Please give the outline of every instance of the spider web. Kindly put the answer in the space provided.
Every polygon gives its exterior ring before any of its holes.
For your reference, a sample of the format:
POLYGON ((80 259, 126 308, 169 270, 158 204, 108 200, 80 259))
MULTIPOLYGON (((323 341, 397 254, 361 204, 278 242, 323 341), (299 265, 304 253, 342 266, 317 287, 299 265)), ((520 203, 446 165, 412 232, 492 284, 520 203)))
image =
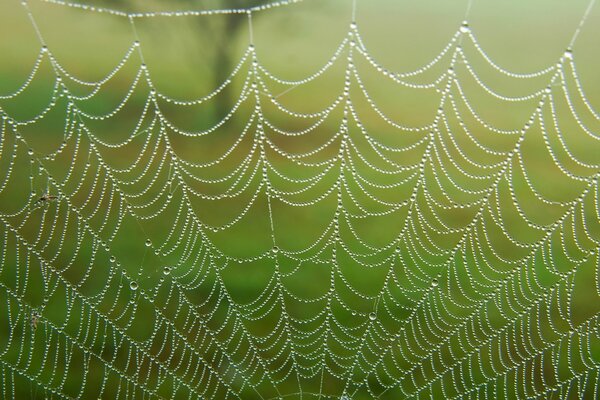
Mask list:
MULTIPOLYGON (((533 73, 513 73, 492 62, 465 21, 431 63, 408 73, 391 72, 370 55, 356 22, 349 23, 347 33, 327 63, 311 76, 290 82, 267 70, 251 40, 229 79, 207 97, 182 101, 159 91, 143 58, 144 44, 135 33, 139 19, 239 13, 251 15, 297 2, 288 0, 246 10, 129 13, 52 0, 51 4, 128 19, 132 29, 131 45, 120 62, 104 79, 89 83, 68 72, 46 42, 27 3, 22 4, 42 45, 29 77, 17 91, 0 95, 0 197, 2 330, 0 348, 2 398, 304 398, 598 398, 600 382, 600 199, 600 117, 585 96, 570 48, 553 65, 533 73), (376 82, 405 97, 423 93, 434 97, 427 124, 406 125, 368 89, 376 82), (341 89, 326 107, 311 113, 292 108, 281 94, 321 84, 337 67, 343 77, 341 89), (240 90, 230 113, 210 126, 192 128, 170 116, 171 109, 188 116, 211 105, 228 84, 240 90), (90 106, 125 69, 135 72, 115 107, 101 112, 90 106), (29 105, 28 90, 51 75, 50 101, 31 117, 16 116, 29 105), (54 118, 63 123, 53 151, 43 151, 34 129, 49 129, 54 118), (485 81, 492 73, 512 83, 505 88, 534 88, 525 94, 510 95, 485 81), (490 122, 490 111, 504 108, 517 115, 506 124, 490 122)), ((591 3, 571 42, 572 46, 591 8, 591 3)))

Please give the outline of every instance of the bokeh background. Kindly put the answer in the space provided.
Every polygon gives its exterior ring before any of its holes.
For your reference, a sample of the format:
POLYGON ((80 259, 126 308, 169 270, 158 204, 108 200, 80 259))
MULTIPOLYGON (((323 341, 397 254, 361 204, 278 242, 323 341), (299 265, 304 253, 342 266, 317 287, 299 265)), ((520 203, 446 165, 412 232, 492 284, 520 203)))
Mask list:
MULTIPOLYGON (((50 260, 53 268, 89 300, 100 294, 122 305, 124 318, 118 315, 119 306, 108 306, 108 318, 121 325, 130 341, 141 343, 151 335, 158 317, 137 293, 155 293, 157 303, 168 305, 171 294, 159 292, 174 280, 193 286, 190 274, 205 274, 208 282, 185 294, 205 318, 197 330, 207 330, 223 342, 238 331, 227 326, 233 305, 276 302, 263 293, 277 293, 272 280, 276 270, 287 277, 282 284, 302 299, 317 299, 327 294, 336 269, 330 262, 337 238, 328 228, 336 211, 336 196, 313 207, 295 208, 272 202, 278 254, 273 258, 268 206, 260 180, 252 178, 249 191, 238 198, 213 201, 198 199, 191 205, 199 220, 219 227, 239 215, 257 190, 263 192, 241 221, 223 232, 205 233, 215 248, 202 248, 193 238, 207 238, 195 230, 181 227, 180 243, 168 236, 179 210, 181 187, 169 182, 172 171, 144 152, 140 163, 149 165, 157 176, 120 189, 135 194, 146 184, 144 195, 129 200, 143 218, 123 217, 106 203, 101 190, 93 188, 94 172, 79 177, 82 189, 60 186, 81 209, 99 239, 78 240, 82 227, 64 228, 65 242, 50 260), (111 255, 140 288, 121 296, 125 282, 111 283, 111 255), (167 204, 166 184, 172 189, 171 205, 150 220, 143 219, 167 204), (325 240, 312 252, 296 254, 314 244, 325 231, 325 240), (226 288, 226 297, 212 298, 213 287, 226 288), (186 254, 196 252, 207 255, 202 263, 186 254), (119 222, 115 235, 106 233, 119 222), (127 306, 131 301, 139 306, 131 311, 127 306), (144 205, 156 195, 155 205, 144 205)), ((92 115, 104 115, 120 104, 144 62, 159 94, 188 101, 208 95, 224 82, 247 51, 251 36, 260 65, 281 80, 301 80, 321 69, 348 35, 354 2, 343 0, 310 0, 253 13, 251 28, 244 14, 135 18, 135 34, 127 18, 30 0, 27 4, 51 53, 68 73, 83 81, 98 81, 111 73, 138 36, 144 60, 134 51, 128 63, 81 109, 92 115)), ((3 306, 0 332, 4 377, 2 398, 92 397, 107 371, 99 362, 82 374, 73 360, 54 359, 55 371, 67 365, 59 395, 36 381, 55 387, 49 366, 36 375, 36 354, 44 354, 44 346, 63 346, 49 338, 48 323, 77 338, 82 323, 61 324, 72 319, 91 322, 85 329, 107 332, 84 312, 76 318, 68 316, 84 307, 59 291, 49 292, 38 275, 41 256, 52 250, 41 241, 57 221, 64 222, 68 212, 59 198, 39 206, 39 197, 56 187, 4 122, 3 148, 17 147, 14 167, 4 154, 0 171, 9 178, 0 198, 4 227, 2 283, 15 298, 3 306), (35 245, 21 249, 9 226, 35 245)), ((400 73, 416 70, 432 61, 449 42, 465 19, 487 56, 499 67, 518 74, 532 73, 559 64, 590 2, 549 0, 512 1, 437 1, 357 0, 355 11, 359 34, 370 56, 387 70, 400 73)), ((405 314, 376 308, 383 300, 389 268, 395 268, 398 279, 411 275, 410 269, 424 271, 424 279, 408 280, 400 304, 410 311, 428 293, 432 283, 450 291, 453 282, 425 264, 400 267, 392 260, 404 215, 362 220, 356 226, 365 243, 385 251, 359 265, 339 249, 338 267, 348 281, 335 286, 351 285, 358 293, 335 292, 350 307, 334 310, 342 324, 355 328, 359 338, 369 326, 369 316, 374 312, 380 324, 394 334, 405 314)), ((42 47, 25 9, 18 0, 0 1, 0 94, 11 94, 26 81, 42 47)), ((95 158, 64 133, 66 104, 57 101, 57 108, 37 123, 18 128, 23 139, 54 176, 67 176, 70 165, 78 172, 89 162, 95 170, 103 165, 95 158), (51 160, 43 158, 58 151, 51 160)), ((364 60, 355 62, 370 96, 390 119, 407 126, 430 125, 437 111, 441 92, 393 85, 364 60)), ((344 90, 345 49, 338 63, 314 81, 291 89, 271 80, 269 89, 285 107, 302 114, 322 111, 344 90)), ((237 104, 249 66, 245 63, 231 85, 205 104, 190 107, 161 102, 163 113, 181 130, 196 131, 213 127, 237 104)), ((211 162, 235 143, 255 108, 252 102, 242 105, 230 120, 210 135, 196 139, 170 133, 171 147, 188 162, 211 162)), ((557 289, 557 303, 568 305, 571 323, 539 329, 568 332, 599 313, 597 253, 573 280, 557 289)), ((591 105, 600 110, 600 6, 593 7, 572 49, 581 87, 591 105)), ((481 119, 501 129, 521 129, 537 105, 539 97, 515 104, 491 98, 457 65, 456 72, 481 119)), ((553 166, 540 136, 522 147, 530 178, 553 201, 571 201, 581 194, 585 185, 569 180, 553 166)), ((57 73, 44 61, 28 89, 15 98, 0 100, 3 114, 22 121, 39 115, 51 100, 57 73)), ((242 391, 242 398, 311 398, 343 396, 345 381, 317 373, 298 384, 295 378, 283 378, 279 394, 263 382, 257 391, 242 391)), ((125 140, 135 127, 151 89, 143 80, 120 112, 104 121, 86 120, 96 137, 111 144, 125 140)), ((507 96, 526 96, 546 88, 550 74, 523 80, 498 74, 465 39, 464 54, 489 88, 507 96)), ((108 1, 84 3, 132 12, 237 8, 266 2, 206 1, 108 1)), ((260 337, 277 328, 285 312, 301 320, 320 315, 326 303, 306 304, 290 300, 287 310, 270 313, 257 307, 258 320, 247 320, 246 330, 260 337)), ((342 107, 330 114, 313 134, 300 138, 274 138, 276 144, 292 153, 306 152, 325 143, 340 126, 342 107)), ((391 146, 407 146, 396 130, 371 111, 355 85, 350 89, 363 123, 377 139, 391 146)), ((600 163, 599 146, 582 133, 575 120, 564 118, 563 131, 578 158, 596 166, 600 163)), ((222 176, 237 168, 253 146, 252 140, 243 140, 234 154, 209 172, 195 171, 206 179, 222 176)), ((311 123, 265 106, 264 116, 286 132, 306 129, 311 123)), ((523 242, 537 241, 540 233, 525 227, 516 212, 501 215, 512 236, 523 242)), ((141 152, 141 144, 118 151, 104 150, 102 161, 114 168, 125 168, 141 152)), ((402 398, 402 391, 384 391, 382 382, 370 379, 371 390, 357 389, 352 398, 402 398)), ((592 205, 581 212, 585 227, 573 228, 598 240, 600 231, 597 214, 592 205)), ((561 212, 551 207, 531 206, 526 213, 536 224, 551 224, 561 212)), ((108 380, 101 398, 142 398, 141 393, 108 380)), ((218 347, 200 348, 207 364, 229 379, 218 347)), ((318 169, 299 168, 273 157, 273 165, 298 178, 313 176, 318 169)), ((448 68, 449 57, 427 73, 411 78, 415 84, 431 82, 448 68)), ((335 174, 322 179, 322 186, 293 198, 299 202, 313 200, 338 178, 335 174)), ((343 343, 317 338, 316 352, 349 353, 343 343)), ((263 356, 274 361, 268 368, 276 372, 278 353, 288 354, 290 347, 266 344, 263 356)), ((352 241, 350 229, 342 223, 340 235, 349 253, 364 251, 364 246, 352 241)), ((165 333, 167 347, 174 346, 168 366, 189 362, 165 333)), ((474 215, 456 209, 448 219, 463 228, 474 215)), ((503 152, 515 144, 498 134, 487 143, 503 152)), ((175 308, 164 312, 181 331, 189 332, 188 321, 181 322, 175 308)), ((504 282, 504 271, 517 283, 529 280, 500 264, 498 282, 504 282)), ((457 270, 457 280, 466 282, 479 265, 474 263, 457 270)), ((158 397, 189 397, 167 385, 158 390, 158 397)), ((194 188, 206 194, 218 194, 226 186, 197 184, 194 188)), ((510 242, 495 247, 503 256, 518 258, 510 242)), ((203 382, 217 399, 229 396, 213 382, 203 382)), ((550 287, 559 278, 542 270, 536 277, 550 287)), ((123 375, 131 374, 126 354, 114 354, 115 363, 124 362, 123 375)), ((579 264, 557 257, 557 269, 567 271, 579 264)), ((489 315, 491 325, 504 323, 503 309, 489 315)), ((412 154, 395 160, 408 166, 418 163, 419 158, 412 154)), ((569 116, 568 104, 557 102, 556 116, 569 116)), ((599 133, 599 123, 587 114, 581 120, 599 133)), ((600 347, 597 336, 589 350, 598 363, 600 347)), ((599 172, 575 165, 573 170, 589 177, 599 172)), ((281 190, 293 190, 271 174, 272 183, 281 190)), ((419 334, 433 342, 441 340, 433 330, 419 334)), ((506 397, 519 397, 511 382, 506 384, 506 397)), ((69 90, 85 94, 85 86, 70 82, 69 90)), ((386 199, 399 202, 410 195, 401 192, 386 199)), ((336 155, 337 146, 319 153, 326 158, 336 155)), ((393 340, 383 334, 373 342, 383 345, 393 340)), ((359 212, 345 196, 344 205, 349 212, 359 212)), ((474 382, 486 373, 472 368, 474 382)), ((473 200, 467 195, 456 194, 459 203, 473 200)), ((415 379, 416 387, 431 378, 426 375, 415 379)), ((516 191, 526 191, 527 183, 519 180, 516 191)), ((549 262, 538 258, 524 269, 549 262)), ((375 174, 365 179, 388 185, 375 174)), ((243 360, 243 348, 230 353, 243 360)), ((344 338, 344 330, 334 327, 329 329, 344 338)), ((446 247, 451 248, 457 239, 449 236, 446 247)), ((575 251, 578 245, 567 241, 566 248, 575 251)), ((373 349, 364 361, 378 358, 373 349)), ((164 143, 157 144, 156 155, 164 151, 164 143)), ((468 179, 449 177, 469 186, 468 179)), ((367 379, 357 371, 355 382, 367 379)))

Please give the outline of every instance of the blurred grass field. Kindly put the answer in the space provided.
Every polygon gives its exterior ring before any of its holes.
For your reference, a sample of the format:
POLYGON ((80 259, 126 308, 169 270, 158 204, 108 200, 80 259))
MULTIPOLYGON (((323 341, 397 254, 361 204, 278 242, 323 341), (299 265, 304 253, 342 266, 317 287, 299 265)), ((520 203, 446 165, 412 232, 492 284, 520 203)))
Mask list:
MULTIPOLYGON (((534 0, 529 2, 476 0, 469 13, 469 25, 487 55, 502 68, 517 73, 531 73, 559 62, 589 2, 585 1, 534 0)), ((403 72, 415 70, 431 61, 448 42, 464 19, 468 2, 426 1, 358 0, 356 13, 359 32, 371 56, 390 71, 403 72)), ((295 80, 307 77, 324 65, 347 34, 353 8, 350 0, 310 1, 265 11, 253 17, 253 39, 260 64, 281 79, 295 80)), ((214 90, 214 46, 227 46, 233 60, 241 59, 249 43, 248 28, 233 37, 221 38, 198 26, 204 19, 225 20, 228 16, 136 19, 144 59, 158 92, 184 101, 204 96, 214 90)), ((80 80, 95 81, 109 74, 135 40, 128 19, 77 10, 32 0, 29 5, 49 49, 62 66, 80 80)), ((0 95, 17 90, 27 78, 41 46, 19 1, 0 1, 0 95)), ((170 207, 150 224, 127 216, 110 249, 133 275, 142 269, 141 289, 151 290, 160 278, 163 264, 177 264, 176 255, 159 258, 148 251, 142 238, 151 237, 156 244, 163 240, 178 209, 170 207)), ((439 92, 408 89, 392 85, 364 61, 356 60, 356 66, 372 97, 388 117, 407 126, 422 126, 433 121, 440 96, 439 92)), ((315 207, 295 209, 274 202, 273 209, 278 246, 285 251, 300 251, 316 241, 335 213, 336 202, 333 197, 315 207)), ((261 196, 241 223, 223 233, 209 235, 214 244, 230 257, 250 259, 269 251, 271 245, 266 199, 261 196)), ((558 201, 573 199, 584 186, 571 182, 553 167, 541 135, 533 132, 522 147, 532 179, 544 195, 558 201)), ((594 7, 573 48, 581 84, 590 103, 600 110, 600 84, 598 42, 600 35, 600 7, 594 7)), ((234 118, 212 135, 197 140, 169 134, 173 149, 188 161, 208 162, 232 145, 254 109, 251 104, 242 106, 234 118)), ((521 127, 537 105, 536 99, 516 105, 489 98, 460 65, 455 67, 474 106, 485 121, 504 130, 521 127)), ((303 85, 278 97, 282 104, 297 112, 311 113, 324 109, 343 89, 346 55, 314 83, 303 85)), ((228 265, 221 275, 234 300, 244 304, 254 300, 268 284, 276 265, 263 259, 228 265)), ((45 62, 29 89, 15 100, 0 101, 1 108, 16 119, 36 117, 49 101, 56 75, 45 62)), ((464 44, 465 55, 490 88, 508 96, 523 96, 547 87, 547 76, 526 80, 504 78, 486 64, 471 46, 464 44)), ((117 117, 88 123, 103 140, 118 142, 132 131, 150 90, 143 82, 117 117)), ((92 114, 108 113, 122 100, 142 62, 135 53, 128 63, 83 110, 92 114)), ((54 151, 63 144, 64 106, 46 116, 43 124, 23 128, 22 134, 38 155, 54 151)), ((329 291, 330 266, 307 262, 303 270, 286 284, 300 297, 315 298, 329 291)), ((163 112, 183 130, 207 129, 219 121, 212 106, 183 107, 164 104, 163 112)), ((375 138, 392 146, 409 142, 377 116, 353 85, 352 92, 363 123, 375 138)), ((373 267, 367 273, 348 257, 340 259, 340 266, 349 281, 363 293, 373 297, 380 292, 387 270, 373 267)), ((400 233, 402 214, 357 224, 357 228, 370 246, 385 247, 400 233)), ((216 203, 198 201, 194 209, 201 220, 218 225, 231 220, 250 197, 216 203)), ((28 161, 15 168, 16 184, 0 198, 3 214, 19 209, 31 196, 28 161)), ((342 113, 336 109, 310 139, 276 138, 277 144, 294 152, 315 148, 338 129, 342 113)), ((597 312, 596 293, 583 291, 575 296, 574 317, 582 320, 597 312)), ((264 114, 283 130, 300 131, 311 124, 265 107, 264 114)), ((572 134, 570 144, 580 159, 598 162, 597 147, 572 134)), ((502 214, 515 237, 526 242, 537 236, 513 213, 502 214)), ((560 210, 532 207, 526 211, 533 221, 542 224, 552 221, 560 210)), ((232 171, 252 144, 244 140, 237 155, 212 172, 216 176, 232 171)), ((152 320, 138 319, 127 332, 138 341, 150 334, 152 320)), ((136 152, 106 152, 106 163, 125 167, 136 152)), ((137 1, 128 4, 129 9, 150 10, 172 7, 171 3, 137 1)), ((276 324, 279 314, 252 324, 252 332, 265 334, 276 324)), ((340 292, 354 303, 361 316, 367 316, 374 303, 340 292)), ((316 311, 299 304, 288 311, 298 318, 306 318, 316 311)), ((301 177, 303 172, 273 157, 273 162, 289 174, 301 177)), ((421 78, 429 82, 447 69, 447 60, 421 78)), ((458 227, 473 217, 471 209, 451 216, 458 227)), ((511 139, 492 138, 493 146, 507 151, 515 144, 511 139)), ((247 66, 234 81, 233 102, 241 89, 247 66)), ((55 306, 43 318, 60 320, 64 311, 55 306)), ((32 185, 36 194, 46 190, 46 181, 37 178, 32 185)), ((55 168, 66 171, 71 160, 67 152, 55 168)), ((292 271, 295 266, 290 259, 281 258, 281 270, 292 271)), ((22 387, 17 398, 33 397, 31 387, 22 387)), ((86 289, 92 294, 102 289, 102 278, 86 289)), ((525 181, 513 182, 519 194, 528 191, 525 181)), ((42 301, 40 294, 30 293, 27 301, 34 305, 42 301)), ((577 131, 576 121, 565 120, 565 131, 577 131)), ((597 273, 590 266, 582 279, 592 281, 597 273)), ((557 104, 558 115, 569 115, 566 104, 557 104)), ((420 291, 405 301, 409 307, 419 300, 420 291)), ((282 93, 286 87, 273 83, 273 93, 282 93)), ((334 183, 335 175, 323 180, 323 187, 334 183)), ((413 166, 418 158, 397 160, 413 166)), ((75 282, 80 271, 66 271, 75 282)), ((307 201, 317 190, 297 198, 307 201)), ((597 220, 589 228, 598 236, 597 220)), ((340 233, 345 238, 352 237, 347 228, 340 233)), ((73 198, 74 203, 85 204, 84 198, 73 198)), ((69 259, 65 250, 58 264, 69 259)), ((350 249, 362 247, 348 240, 350 249)), ((73 83, 72 91, 86 89, 73 83)), ((8 267, 3 275, 15 273, 8 267)), ((393 327, 390 319, 381 322, 393 327)), ((177 3, 183 9, 190 3, 177 3)), ((352 321, 349 314, 341 320, 352 321)), ((457 139, 464 146, 468 141, 457 139)))

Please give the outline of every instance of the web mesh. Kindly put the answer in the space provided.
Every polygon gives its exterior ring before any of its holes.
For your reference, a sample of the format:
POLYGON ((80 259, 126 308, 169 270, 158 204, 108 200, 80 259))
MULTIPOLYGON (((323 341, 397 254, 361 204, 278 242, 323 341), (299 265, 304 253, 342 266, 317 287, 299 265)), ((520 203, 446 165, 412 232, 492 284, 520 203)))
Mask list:
MULTIPOLYGON (((156 86, 135 25, 151 18, 239 14, 251 16, 297 1, 278 2, 243 10, 133 13, 53 1, 51 7, 73 6, 83 15, 99 12, 132 25, 130 45, 121 61, 101 80, 88 82, 67 71, 46 41, 27 3, 21 3, 42 46, 28 78, 17 90, 0 95, 1 342, 0 347, 2 398, 343 398, 600 398, 600 266, 600 116, 586 98, 570 47, 555 64, 532 73, 513 73, 492 62, 465 21, 431 62, 411 72, 391 72, 371 56, 356 22, 349 22, 346 35, 325 65, 303 80, 287 81, 268 71, 252 38, 228 79, 212 93, 195 100, 174 99, 156 86), (230 111, 215 123, 193 119, 212 107, 226 87, 237 92, 230 111), (305 87, 327 99, 327 105, 314 111, 288 100, 305 87), (427 109, 426 122, 411 124, 393 116, 417 100, 427 109), (123 74, 131 78, 115 100, 113 81, 123 82, 123 74), (342 78, 333 96, 328 85, 336 74, 342 78), (485 78, 493 75, 505 83, 493 87, 485 78)), ((570 42, 572 47, 592 4, 570 42)))

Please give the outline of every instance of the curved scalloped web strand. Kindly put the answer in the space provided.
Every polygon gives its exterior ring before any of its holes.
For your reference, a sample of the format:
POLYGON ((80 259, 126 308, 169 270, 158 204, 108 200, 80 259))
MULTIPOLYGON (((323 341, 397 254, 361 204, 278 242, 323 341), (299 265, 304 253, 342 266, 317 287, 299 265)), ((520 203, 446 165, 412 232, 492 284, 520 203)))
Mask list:
MULTIPOLYGON (((83 81, 69 73, 46 45, 31 13, 24 4, 42 45, 28 78, 18 90, 0 95, 1 299, 3 329, 0 354, 2 398, 19 398, 26 392, 48 398, 200 398, 212 399, 335 398, 599 398, 600 381, 600 116, 587 99, 579 78, 571 49, 555 64, 534 73, 516 74, 494 64, 465 23, 430 63, 404 74, 389 71, 371 56, 354 21, 326 64, 304 80, 290 81, 277 77, 261 63, 251 43, 225 83, 210 94, 195 100, 177 100, 158 90, 143 59, 143 46, 136 34, 118 66, 98 82, 83 81), (392 88, 436 92, 440 100, 423 126, 410 126, 387 115, 363 78, 367 68, 392 88), (336 65, 344 67, 344 86, 324 110, 308 113, 291 109, 279 100, 283 93, 318 81, 336 65), (238 98, 220 122, 198 130, 180 128, 166 110, 207 106, 235 79, 242 81, 238 98), (37 79, 42 66, 49 66, 55 75, 48 104, 34 116, 21 120, 7 111, 37 79), (496 102, 530 107, 529 115, 517 127, 500 127, 487 120, 468 92, 474 86, 496 102), (284 210, 320 211, 319 231, 293 247, 282 238, 284 210), (124 67, 136 67, 135 75, 114 109, 99 114, 85 108, 124 67), (26 131, 43 125, 55 110, 64 110, 63 139, 54 152, 36 151, 26 131), (267 223, 255 222, 271 243, 257 243, 253 256, 245 256, 218 236, 253 223, 257 210, 267 223), (208 160, 191 159, 176 142, 182 140, 202 146, 235 119, 243 122, 229 146, 212 151, 208 160), (529 94, 513 96, 493 90, 478 71, 484 65, 512 80, 543 82, 529 94), (139 90, 146 96, 128 135, 116 141, 95 124, 121 120, 139 90), (231 272, 256 271, 257 266, 268 276, 252 300, 239 302, 239 286, 228 284, 231 272), (382 245, 366 234, 378 226, 393 227, 395 235, 382 245), (143 249, 143 260, 133 260, 119 244, 127 236, 143 249), (403 140, 395 143, 370 126, 373 118, 403 140), (313 284, 305 271, 317 271, 321 292, 302 291, 313 284), (549 180, 540 179, 538 162, 555 171, 549 180), (127 166, 115 161, 124 150, 130 155, 127 166), (86 94, 77 94, 72 85, 87 87, 86 94), (370 293, 356 281, 372 282, 370 293), (9 201, 16 192, 22 192, 20 202, 9 201)), ((249 10, 189 11, 132 14, 55 0, 43 1, 129 19, 135 32, 135 18, 257 12, 298 2, 281 1, 249 10)))

